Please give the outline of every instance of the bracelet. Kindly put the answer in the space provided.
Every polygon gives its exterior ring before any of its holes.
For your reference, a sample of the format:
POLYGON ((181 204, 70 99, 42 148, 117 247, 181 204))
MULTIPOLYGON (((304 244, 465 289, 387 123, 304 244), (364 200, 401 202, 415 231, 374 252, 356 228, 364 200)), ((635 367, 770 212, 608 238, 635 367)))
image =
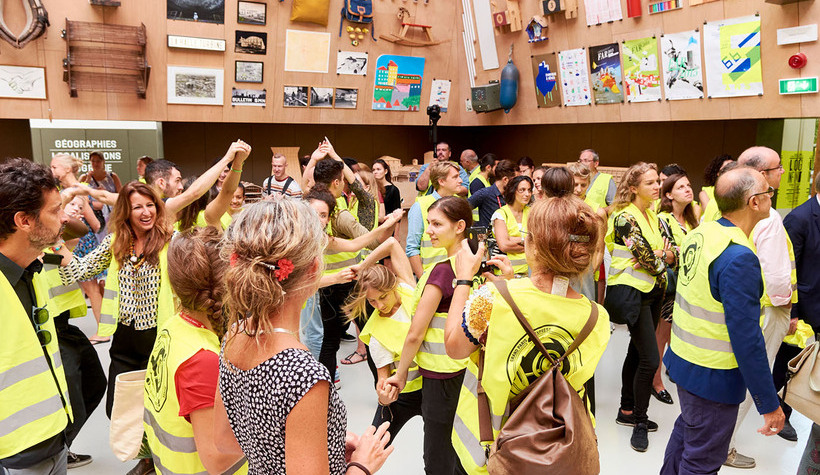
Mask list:
POLYGON ((365 473, 367 475, 372 475, 370 471, 363 465, 361 463, 355 462, 349 462, 347 465, 347 470, 351 467, 355 467, 359 469, 365 473))
POLYGON ((462 279, 455 279, 453 285, 454 288, 460 285, 465 285, 472 288, 473 282, 472 280, 462 279))
POLYGON ((57 252, 62 248, 65 243, 65 241, 61 240, 59 243, 51 247, 51 249, 53 252, 57 252))
POLYGON ((232 172, 241 173, 243 170, 242 169, 238 170, 234 169, 231 165, 230 169, 232 172))

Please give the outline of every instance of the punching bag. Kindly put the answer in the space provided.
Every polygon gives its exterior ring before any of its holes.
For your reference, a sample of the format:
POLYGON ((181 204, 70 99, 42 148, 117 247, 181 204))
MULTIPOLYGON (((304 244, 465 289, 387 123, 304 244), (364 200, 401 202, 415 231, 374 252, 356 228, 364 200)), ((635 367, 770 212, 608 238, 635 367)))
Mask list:
POLYGON ((510 48, 510 52, 507 64, 506 64, 501 73, 500 84, 500 103, 505 112, 507 114, 516 103, 519 77, 519 71, 512 61, 513 44, 510 48))

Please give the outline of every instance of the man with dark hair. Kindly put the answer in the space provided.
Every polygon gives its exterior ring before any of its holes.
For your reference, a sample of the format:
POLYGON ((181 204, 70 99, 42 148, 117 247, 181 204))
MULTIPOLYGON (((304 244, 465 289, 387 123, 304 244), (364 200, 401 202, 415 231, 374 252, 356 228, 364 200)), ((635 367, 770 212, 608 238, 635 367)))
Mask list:
POLYGON ((611 204, 614 200, 617 188, 612 176, 598 171, 599 161, 599 155, 594 149, 585 149, 580 153, 578 161, 587 166, 590 170, 590 184, 587 190, 585 201, 594 209, 605 208, 611 204))
POLYGON ((759 327, 760 301, 763 290, 760 264, 748 238, 757 223, 769 216, 772 192, 764 177, 750 168, 742 167, 728 172, 719 178, 715 190, 715 198, 723 216, 720 220, 702 224, 688 234, 681 245, 681 261, 673 319, 670 346, 664 357, 671 378, 677 383, 681 411, 667 445, 661 474, 716 473, 725 461, 738 411, 748 388, 760 414, 764 415, 764 426, 757 431, 766 436, 775 435, 783 428, 784 416, 779 404, 765 354, 765 343, 759 327))
POLYGON ((524 175, 532 178, 532 174, 535 168, 534 162, 531 157, 527 156, 523 156, 518 160, 517 167, 517 175, 524 175))
MULTIPOLYGON (((478 173, 474 172, 471 176, 471 179, 469 185, 468 198, 479 190, 486 187, 490 186, 494 169, 498 160, 495 154, 491 153, 487 153, 482 156, 478 163, 478 173)), ((474 222, 478 220, 478 216, 474 216, 474 222)))
POLYGON ((0 286, 4 305, 0 338, 0 373, 3 382, 0 386, 0 464, 10 475, 27 474, 66 474, 67 450, 64 432, 71 415, 67 394, 68 390, 61 359, 53 318, 46 309, 48 289, 40 274, 43 265, 37 258, 45 248, 58 242, 67 220, 55 179, 49 169, 24 159, 13 159, 0 166, 0 286))
POLYGON ((472 194, 468 200, 471 206, 474 210, 478 210, 478 219, 475 225, 478 226, 491 227, 491 218, 494 212, 499 209, 505 204, 503 195, 506 185, 517 175, 517 168, 510 160, 501 160, 495 167, 494 177, 495 181, 491 186, 483 188, 472 194))
MULTIPOLYGON (((434 188, 430 180, 430 174, 429 167, 432 163, 444 161, 451 161, 451 150, 450 146, 447 142, 441 141, 436 144, 434 157, 432 162, 421 166, 418 177, 416 181, 416 188, 420 195, 429 195, 433 193, 434 188)), ((454 163, 458 168, 462 187, 457 190, 456 194, 460 196, 467 196, 467 191, 470 179, 466 170, 460 165, 454 163)))

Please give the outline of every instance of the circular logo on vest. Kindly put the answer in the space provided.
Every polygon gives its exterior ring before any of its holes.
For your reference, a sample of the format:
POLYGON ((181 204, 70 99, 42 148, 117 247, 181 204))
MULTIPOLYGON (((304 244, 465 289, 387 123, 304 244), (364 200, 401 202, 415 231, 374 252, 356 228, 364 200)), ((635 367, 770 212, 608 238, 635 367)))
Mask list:
MULTIPOLYGON (((511 393, 514 397, 531 384, 542 374, 549 369, 550 363, 541 352, 530 340, 525 333, 513 346, 507 358, 506 365, 508 380, 511 385, 511 393)), ((558 359, 566 350, 575 338, 563 327, 554 325, 546 325, 533 329, 543 343, 552 358, 558 359)), ((580 363, 580 353, 577 349, 562 363, 561 371, 565 376, 580 363)))
POLYGON ((703 235, 699 233, 692 233, 691 238, 686 241, 684 246, 681 250, 681 259, 679 275, 679 280, 682 284, 687 285, 691 282, 694 277, 697 266, 703 245, 703 235))
POLYGON ((149 359, 146 377, 145 388, 145 392, 155 411, 160 412, 167 400, 169 380, 168 373, 168 360, 170 349, 171 337, 168 330, 163 330, 158 336, 155 343, 154 349, 149 359))

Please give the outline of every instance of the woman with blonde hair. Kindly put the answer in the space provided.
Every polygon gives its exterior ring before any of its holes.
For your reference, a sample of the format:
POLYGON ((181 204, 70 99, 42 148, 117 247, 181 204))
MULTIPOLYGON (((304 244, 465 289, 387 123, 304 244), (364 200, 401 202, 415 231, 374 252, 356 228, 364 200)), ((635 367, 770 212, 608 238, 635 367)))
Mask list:
POLYGON ((677 264, 677 250, 670 244, 674 237, 665 233, 651 205, 658 198, 659 190, 657 167, 654 163, 639 162, 628 169, 618 186, 606 238, 607 246, 613 256, 607 283, 605 305, 615 323, 626 324, 631 337, 622 371, 622 385, 620 407, 616 420, 618 424, 634 427, 630 444, 635 451, 644 452, 648 447, 648 432, 657 430, 657 424, 649 420, 647 414, 654 375, 660 361, 655 333, 660 313, 662 299, 667 283, 666 268, 677 264))
POLYGON ((566 356, 559 370, 583 399, 585 382, 592 376, 609 340, 609 322, 607 313, 602 307, 579 294, 568 285, 569 280, 588 270, 595 254, 599 229, 598 218, 588 205, 571 194, 560 198, 548 198, 536 201, 530 213, 524 249, 532 276, 515 279, 509 261, 504 258, 488 260, 501 270, 506 283, 485 284, 471 295, 469 282, 482 264, 483 244, 474 254, 464 242, 456 260, 456 285, 446 321, 445 342, 447 353, 454 358, 470 358, 459 399, 452 437, 459 461, 455 474, 487 474, 487 458, 479 425, 478 361, 484 361, 481 384, 488 401, 493 438, 497 437, 511 410, 510 403, 550 367, 512 310, 511 298, 544 344, 555 357, 566 356), (577 350, 565 355, 575 338, 583 338, 577 350))
POLYGON ((388 441, 387 423, 378 428, 370 427, 358 441, 352 434, 346 439, 346 410, 333 384, 329 370, 312 357, 298 338, 300 311, 308 297, 317 291, 322 272, 322 254, 326 239, 324 228, 309 204, 301 200, 284 199, 254 203, 235 219, 226 231, 221 245, 223 256, 230 263, 224 279, 227 291, 224 304, 229 310, 230 323, 220 359, 220 375, 214 443, 223 450, 243 450, 249 462, 249 473, 328 474, 357 474, 375 473, 393 449, 384 448, 388 441))

